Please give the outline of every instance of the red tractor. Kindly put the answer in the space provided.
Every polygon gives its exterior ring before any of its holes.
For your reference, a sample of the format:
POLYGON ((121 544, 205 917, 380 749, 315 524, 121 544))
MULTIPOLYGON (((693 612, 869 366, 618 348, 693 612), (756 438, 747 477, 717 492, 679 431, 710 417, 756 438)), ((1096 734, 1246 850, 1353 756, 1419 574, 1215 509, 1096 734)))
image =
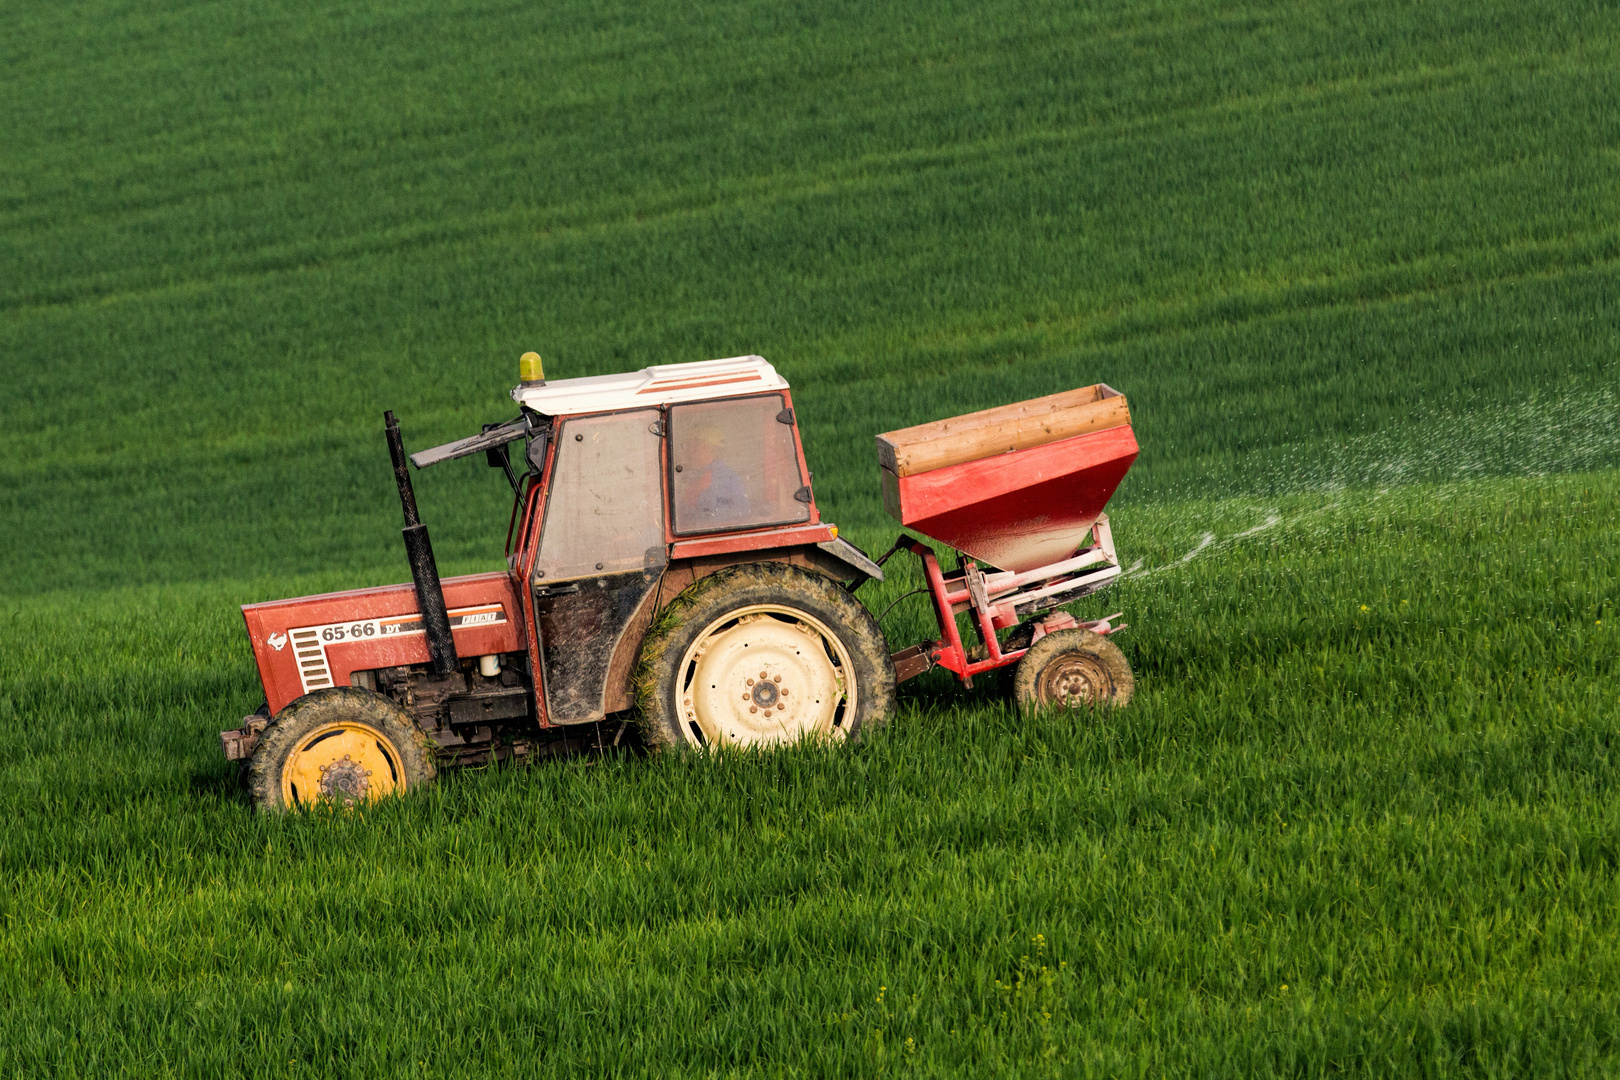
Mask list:
POLYGON ((523 357, 517 418, 408 458, 417 468, 479 454, 504 472, 515 494, 504 571, 440 579, 414 496, 398 425, 389 412, 386 429, 404 514, 412 583, 244 606, 243 610, 267 704, 222 738, 227 759, 245 760, 253 799, 267 810, 362 802, 428 783, 445 763, 477 763, 617 745, 631 724, 651 749, 770 745, 810 737, 844 739, 883 722, 894 706, 896 683, 939 664, 963 678, 1018 662, 1015 691, 1026 706, 1127 700, 1133 681, 1108 619, 1082 624, 1054 608, 1106 585, 1120 573, 1103 508, 1137 453, 1124 397, 1102 384, 889 434, 878 439, 887 508, 905 524, 958 548, 954 571, 943 571, 932 548, 904 534, 883 558, 874 561, 823 522, 815 502, 788 383, 759 356, 653 367, 629 374, 545 381, 537 354, 523 357), (942 631, 940 639, 893 652, 856 592, 901 548, 918 556, 942 631), (965 617, 979 645, 966 647, 959 620, 965 617))

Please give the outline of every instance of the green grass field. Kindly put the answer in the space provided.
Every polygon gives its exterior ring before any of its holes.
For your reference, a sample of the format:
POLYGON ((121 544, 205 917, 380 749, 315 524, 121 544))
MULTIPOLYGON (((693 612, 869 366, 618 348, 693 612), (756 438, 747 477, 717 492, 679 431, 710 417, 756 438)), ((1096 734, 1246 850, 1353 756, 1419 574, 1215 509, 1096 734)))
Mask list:
MULTIPOLYGON (((753 4, 13 5, 0 11, 0 365, 0 1076, 376 1075, 1553 1076, 1620 1072, 1620 367, 1620 10, 1576 3, 753 4), (1130 576, 1083 611, 1125 611, 1138 699, 1116 715, 1018 717, 989 679, 967 692, 937 674, 906 684, 893 725, 859 746, 701 759, 608 758, 450 775, 430 791, 358 814, 270 820, 249 811, 215 737, 261 700, 237 604, 408 578, 380 424, 388 408, 416 449, 508 417, 518 354, 533 347, 559 377, 758 351, 792 381, 822 510, 860 544, 887 547, 871 435, 907 424, 1102 380, 1129 393, 1143 453, 1110 510, 1130 576)), ((497 474, 462 462, 420 474, 419 495, 446 573, 499 567, 508 503, 497 474)), ((925 607, 903 601, 883 623, 898 648, 926 633, 925 607)), ((878 611, 913 585, 902 572, 866 598, 878 611)))

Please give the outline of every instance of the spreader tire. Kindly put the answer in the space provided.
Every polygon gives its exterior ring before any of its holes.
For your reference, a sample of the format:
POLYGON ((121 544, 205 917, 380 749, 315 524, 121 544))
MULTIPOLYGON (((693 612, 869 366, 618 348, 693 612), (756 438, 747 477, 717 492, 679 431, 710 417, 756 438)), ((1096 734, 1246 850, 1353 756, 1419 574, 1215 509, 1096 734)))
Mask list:
POLYGON ((1105 637, 1089 630, 1073 628, 1048 633, 1035 643, 1019 661, 1014 676, 1014 697, 1021 709, 1030 710, 1049 707, 1071 708, 1102 704, 1122 706, 1128 703, 1134 691, 1134 679, 1127 660, 1119 648, 1105 637))
POLYGON ((673 600, 643 642, 637 672, 638 726, 648 747, 669 750, 718 746, 772 746, 810 737, 837 739, 856 737, 885 721, 895 705, 895 674, 883 635, 867 610, 841 585, 819 574, 777 561, 732 566, 696 581, 673 600))
POLYGON ((248 765, 248 788, 255 805, 270 811, 309 809, 320 803, 348 807, 407 791, 430 782, 436 774, 433 746, 400 705, 372 691, 354 687, 336 687, 315 691, 288 704, 266 727, 248 765))

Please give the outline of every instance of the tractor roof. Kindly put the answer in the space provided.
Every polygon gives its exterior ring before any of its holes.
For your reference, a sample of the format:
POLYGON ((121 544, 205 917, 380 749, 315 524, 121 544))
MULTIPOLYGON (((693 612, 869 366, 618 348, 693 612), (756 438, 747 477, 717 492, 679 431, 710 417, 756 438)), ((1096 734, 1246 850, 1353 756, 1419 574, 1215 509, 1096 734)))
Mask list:
POLYGON ((633 373, 551 380, 536 386, 517 386, 511 393, 514 400, 538 413, 550 416, 613 411, 677 402, 739 396, 770 390, 786 389, 789 385, 763 357, 751 356, 648 367, 633 373))

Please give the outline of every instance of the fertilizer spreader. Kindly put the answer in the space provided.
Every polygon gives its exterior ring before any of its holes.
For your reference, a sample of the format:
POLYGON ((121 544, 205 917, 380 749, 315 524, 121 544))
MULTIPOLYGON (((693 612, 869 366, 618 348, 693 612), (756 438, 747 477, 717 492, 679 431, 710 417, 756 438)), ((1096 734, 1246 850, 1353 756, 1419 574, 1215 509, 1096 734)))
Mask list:
POLYGON ((943 636, 894 654, 897 677, 903 681, 937 663, 971 684, 973 676, 1020 661, 1033 646, 1054 631, 1075 631, 1047 645, 1015 680, 1015 692, 1024 705, 1128 700, 1132 689, 1131 673, 1120 651, 1085 635, 1104 637, 1118 628, 1108 619, 1080 623, 1065 612, 1036 617, 1106 586, 1121 574, 1104 508, 1138 453, 1124 395, 1102 384, 887 433, 877 439, 886 509, 904 525, 956 549, 957 570, 945 574, 932 548, 903 534, 891 551, 907 549, 920 559, 943 636), (965 649, 956 616, 966 614, 980 644, 973 650, 965 649))

